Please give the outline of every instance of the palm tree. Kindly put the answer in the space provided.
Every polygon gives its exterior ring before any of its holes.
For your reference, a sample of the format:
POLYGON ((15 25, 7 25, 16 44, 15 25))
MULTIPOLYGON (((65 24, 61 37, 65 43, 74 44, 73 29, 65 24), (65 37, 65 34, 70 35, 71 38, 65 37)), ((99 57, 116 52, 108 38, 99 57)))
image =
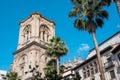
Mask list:
POLYGON ((56 60, 55 59, 51 59, 47 64, 45 68, 44 67, 45 74, 45 78, 48 80, 59 80, 60 79, 62 74, 63 74, 65 66, 64 68, 64 66, 60 66, 60 76, 57 75, 56 64, 56 60))
POLYGON ((17 76, 19 75, 15 72, 9 72, 11 73, 7 73, 7 74, 4 78, 3 76, 3 80, 22 80, 17 76))
POLYGON ((56 68, 56 60, 55 59, 51 59, 46 65, 45 69, 44 67, 45 74, 45 78, 49 80, 53 80, 51 79, 56 80, 57 73, 56 68))
POLYGON ((47 48, 46 53, 47 55, 56 59, 57 67, 57 73, 59 76, 59 63, 60 57, 66 54, 68 50, 66 46, 65 47, 65 42, 58 37, 53 37, 50 41, 50 43, 47 43, 48 47, 48 50, 47 48))
POLYGON ((105 11, 103 7, 111 5, 110 4, 110 0, 71 0, 71 1, 74 5, 73 9, 72 10, 69 14, 69 17, 74 17, 76 18, 74 22, 75 29, 76 27, 79 30, 86 31, 90 33, 91 34, 92 34, 93 39, 96 52, 98 61, 99 68, 101 75, 102 80, 106 80, 105 79, 102 63, 100 53, 98 45, 96 38, 96 29, 100 27, 101 29, 104 23, 103 19, 104 21, 105 17, 106 19, 108 18, 108 14, 106 10, 105 11))

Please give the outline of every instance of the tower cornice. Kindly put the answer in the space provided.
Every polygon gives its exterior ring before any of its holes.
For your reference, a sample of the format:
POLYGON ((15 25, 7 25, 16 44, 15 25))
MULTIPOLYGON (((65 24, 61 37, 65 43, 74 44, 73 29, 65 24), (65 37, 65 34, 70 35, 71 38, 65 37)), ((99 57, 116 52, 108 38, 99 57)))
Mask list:
POLYGON ((24 25, 24 23, 28 21, 28 22, 32 20, 33 18, 33 16, 37 16, 38 18, 42 18, 51 23, 54 25, 55 25, 55 22, 48 19, 44 17, 39 13, 37 12, 33 12, 29 17, 19 23, 19 25, 24 25))
POLYGON ((14 55, 30 47, 33 45, 39 46, 40 47, 44 49, 47 49, 47 46, 41 44, 34 41, 21 48, 14 52, 13 51, 13 55, 14 55))

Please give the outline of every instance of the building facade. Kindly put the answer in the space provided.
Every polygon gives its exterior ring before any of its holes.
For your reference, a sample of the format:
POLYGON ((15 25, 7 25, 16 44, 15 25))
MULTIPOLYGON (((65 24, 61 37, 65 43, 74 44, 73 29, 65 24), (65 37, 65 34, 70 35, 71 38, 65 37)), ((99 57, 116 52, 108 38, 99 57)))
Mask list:
POLYGON ((47 19, 40 14, 38 13, 32 13, 29 17, 21 22, 20 23, 19 39, 17 49, 13 54, 14 56, 14 60, 12 64, 11 65, 11 71, 13 72, 17 72, 20 78, 21 76, 22 80, 30 80, 29 78, 33 77, 34 73, 33 72, 39 71, 39 72, 41 75, 41 77, 44 77, 44 69, 46 65, 46 63, 51 59, 45 54, 45 50, 47 49, 46 43, 48 43, 51 38, 55 35, 54 28, 55 24, 54 22, 47 19))
POLYGON ((3 80, 3 78, 5 75, 6 77, 7 71, 3 70, 0 70, 0 80, 3 80))
MULTIPOLYGON (((102 64, 104 69, 104 73, 106 80, 120 80, 120 31, 118 31, 118 32, 103 42, 99 45, 100 52, 101 56, 102 64)), ((63 74, 63 78, 64 76, 64 75, 69 77, 70 78, 74 77, 74 73, 76 72, 80 72, 79 73, 81 77, 81 80, 101 80, 101 75, 99 69, 97 58, 96 54, 95 49, 91 49, 93 50, 90 50, 88 55, 85 61, 84 61, 78 65, 73 68, 72 68, 63 74)))

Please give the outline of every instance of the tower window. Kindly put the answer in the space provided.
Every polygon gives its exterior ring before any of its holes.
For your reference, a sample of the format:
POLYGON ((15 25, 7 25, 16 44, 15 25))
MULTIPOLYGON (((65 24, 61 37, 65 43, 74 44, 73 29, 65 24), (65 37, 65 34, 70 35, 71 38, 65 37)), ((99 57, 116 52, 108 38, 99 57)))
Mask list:
POLYGON ((113 79, 115 78, 115 74, 113 69, 111 72, 110 70, 110 74, 112 80, 113 79))
POLYGON ((27 25, 24 29, 23 33, 24 31, 24 41, 27 42, 31 36, 31 25, 27 25))
POLYGON ((31 69, 31 65, 29 65, 29 69, 31 69))
POLYGON ((120 54, 119 52, 118 56, 119 62, 120 60, 120 54))
POLYGON ((39 35, 40 39, 46 42, 49 40, 49 28, 45 25, 41 25, 39 31, 39 35))

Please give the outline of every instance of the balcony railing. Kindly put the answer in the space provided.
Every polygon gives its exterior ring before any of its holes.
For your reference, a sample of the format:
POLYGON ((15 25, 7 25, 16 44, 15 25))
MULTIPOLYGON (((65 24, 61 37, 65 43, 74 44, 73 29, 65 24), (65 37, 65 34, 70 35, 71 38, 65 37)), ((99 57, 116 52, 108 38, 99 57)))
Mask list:
POLYGON ((113 67, 114 67, 114 64, 112 60, 110 61, 105 63, 104 65, 106 69, 113 67))

